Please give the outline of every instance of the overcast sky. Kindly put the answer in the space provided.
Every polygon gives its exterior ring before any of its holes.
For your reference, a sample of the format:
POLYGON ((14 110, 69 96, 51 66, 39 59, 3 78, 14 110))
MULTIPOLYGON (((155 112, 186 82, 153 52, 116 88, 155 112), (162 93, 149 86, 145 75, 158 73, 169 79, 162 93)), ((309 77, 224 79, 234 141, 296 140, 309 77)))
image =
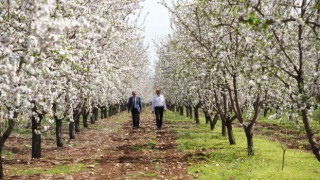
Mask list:
MULTIPOLYGON (((154 45, 153 40, 157 41, 160 38, 162 38, 172 32, 170 25, 170 20, 168 11, 164 6, 159 3, 159 0, 146 0, 141 4, 143 5, 142 16, 143 17, 147 14, 144 25, 145 27, 145 43, 150 45, 149 46, 149 52, 151 64, 152 66, 154 62, 157 59, 154 45)), ((169 3, 173 0, 165 0, 169 3)))

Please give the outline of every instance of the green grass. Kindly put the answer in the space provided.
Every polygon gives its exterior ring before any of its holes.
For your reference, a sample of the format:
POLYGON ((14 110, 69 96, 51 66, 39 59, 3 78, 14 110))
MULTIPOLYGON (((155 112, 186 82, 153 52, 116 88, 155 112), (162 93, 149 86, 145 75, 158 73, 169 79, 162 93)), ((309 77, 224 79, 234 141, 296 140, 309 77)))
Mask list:
POLYGON ((173 124, 178 124, 188 122, 188 123, 192 121, 192 119, 190 119, 185 116, 180 116, 178 112, 174 112, 170 111, 166 110, 168 111, 165 111, 164 116, 164 123, 173 124))
POLYGON ((154 172, 150 172, 142 171, 138 173, 138 174, 130 172, 131 173, 127 173, 127 176, 130 177, 131 180, 134 176, 134 179, 142 179, 149 178, 147 179, 152 178, 158 177, 156 176, 158 175, 154 172))
POLYGON ((77 164, 63 165, 59 165, 52 168, 46 169, 42 168, 24 169, 20 169, 10 170, 13 171, 9 174, 14 175, 30 175, 34 174, 49 175, 68 174, 77 172, 81 171, 85 169, 85 165, 80 163, 75 163, 77 164))
POLYGON ((74 148, 78 146, 78 143, 76 142, 72 143, 71 143, 68 145, 74 148))
POLYGON ((103 131, 107 128, 106 127, 100 124, 90 124, 89 127, 89 129, 94 129, 98 131, 103 131))
MULTIPOLYGON (((268 119, 269 116, 275 113, 276 112, 272 112, 267 114, 267 117, 263 117, 263 115, 260 116, 259 122, 267 123, 270 124, 274 124, 282 126, 285 130, 286 129, 297 132, 304 133, 305 133, 304 125, 302 121, 302 118, 299 112, 299 116, 296 120, 290 121, 287 116, 283 115, 279 118, 281 119, 268 119)), ((320 109, 316 109, 318 110, 314 110, 312 114, 313 114, 311 119, 310 117, 310 124, 315 134, 320 136, 320 109)))
POLYGON ((320 120, 320 108, 313 111, 313 119, 317 119, 320 120))
POLYGON ((175 121, 172 123, 183 124, 183 128, 177 126, 178 138, 177 142, 179 150, 188 153, 192 153, 192 165, 188 168, 189 173, 200 179, 319 179, 320 170, 319 163, 312 153, 293 149, 287 149, 285 160, 285 166, 283 171, 281 170, 282 160, 282 151, 280 143, 269 140, 267 137, 258 136, 254 135, 254 144, 255 156, 248 157, 247 150, 246 138, 242 128, 233 128, 237 145, 229 145, 228 138, 221 136, 221 125, 219 120, 214 131, 210 131, 209 126, 206 126, 202 117, 201 120, 201 124, 196 126, 192 120, 169 111, 167 111, 165 115, 166 121, 175 121), (189 122, 188 126, 180 122, 189 122))
POLYGON ((152 172, 140 172, 141 174, 141 176, 146 177, 151 177, 149 178, 154 177, 158 176, 157 175, 156 173, 152 172))
POLYGON ((159 165, 155 165, 154 168, 155 171, 159 171, 163 168, 159 165))
POLYGON ((151 159, 151 162, 159 162, 159 159, 158 158, 155 158, 151 159))
POLYGON ((144 144, 137 144, 130 146, 130 149, 135 150, 143 150, 150 149, 154 149, 156 145, 156 141, 154 140, 150 140, 150 141, 144 144))
MULTIPOLYGON (((122 112, 109 118, 112 118, 112 121, 117 122, 117 126, 113 127, 112 129, 113 131, 117 131, 121 129, 122 129, 122 125, 127 122, 130 117, 131 119, 131 113, 127 113, 127 111, 122 112)), ((107 121, 109 120, 108 118, 107 121)))
POLYGON ((13 130, 14 135, 15 134, 18 134, 23 137, 28 137, 32 134, 32 130, 31 128, 27 129, 28 128, 23 128, 16 126, 15 126, 13 130))
POLYGON ((13 160, 14 157, 14 153, 10 151, 3 151, 2 155, 4 159, 11 160, 13 160))

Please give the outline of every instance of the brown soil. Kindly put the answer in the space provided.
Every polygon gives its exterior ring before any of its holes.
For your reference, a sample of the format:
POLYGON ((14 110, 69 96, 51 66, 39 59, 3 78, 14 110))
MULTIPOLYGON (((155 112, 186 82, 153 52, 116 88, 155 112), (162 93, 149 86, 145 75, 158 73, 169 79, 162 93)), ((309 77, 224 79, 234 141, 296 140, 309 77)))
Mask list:
POLYGON ((30 146, 31 142, 30 138, 20 136, 13 134, 6 144, 5 151, 13 152, 9 158, 5 157, 4 164, 6 179, 87 179, 185 179, 194 179, 187 174, 188 156, 177 150, 176 145, 176 135, 169 124, 165 124, 162 130, 156 130, 153 115, 147 112, 141 114, 141 128, 132 130, 131 125, 130 115, 124 114, 98 121, 96 127, 100 128, 90 128, 84 129, 76 135, 76 140, 69 141, 67 134, 64 134, 65 144, 63 148, 55 148, 54 134, 47 137, 43 136, 42 148, 42 159, 31 159, 31 150, 30 146), (71 165, 76 163, 81 163, 86 165, 84 171, 66 175, 43 175, 38 174, 14 176, 16 170, 27 170, 39 168, 48 170, 59 165, 71 165), (124 124, 118 117, 128 119, 124 124))

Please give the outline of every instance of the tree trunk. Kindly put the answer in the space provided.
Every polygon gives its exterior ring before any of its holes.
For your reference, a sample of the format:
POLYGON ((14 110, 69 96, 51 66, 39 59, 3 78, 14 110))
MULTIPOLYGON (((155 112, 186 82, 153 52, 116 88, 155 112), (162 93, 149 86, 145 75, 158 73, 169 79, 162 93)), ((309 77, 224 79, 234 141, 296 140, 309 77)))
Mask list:
POLYGON ((267 115, 269 108, 265 108, 267 109, 264 109, 264 117, 267 117, 267 115))
POLYGON ((101 112, 100 111, 101 117, 100 119, 104 119, 105 118, 104 113, 104 111, 105 107, 104 106, 100 108, 101 112))
POLYGON ((169 111, 170 109, 171 111, 171 104, 168 100, 166 103, 166 106, 169 111))
POLYGON ((40 134, 41 128, 41 121, 43 116, 39 114, 38 115, 39 120, 37 123, 36 118, 33 114, 32 117, 32 158, 41 158, 41 132, 40 134))
MULTIPOLYGON (((226 136, 226 130, 227 122, 225 122, 229 119, 228 106, 228 102, 227 98, 226 93, 221 93, 221 95, 223 99, 223 111, 220 110, 220 114, 222 122, 222 136, 226 136)), ((231 130, 232 128, 232 124, 233 123, 229 122, 231 125, 231 130)), ((228 130, 229 132, 229 129, 228 130)))
POLYGON ((105 111, 105 116, 106 118, 110 117, 110 109, 107 105, 105 111))
MULTIPOLYGON (((107 118, 107 107, 105 107, 103 111, 104 118, 107 118)), ((125 107, 122 108, 124 109, 125 107)), ((123 110, 123 111, 124 111, 124 110, 123 110)))
POLYGON ((320 144, 318 143, 310 126, 308 114, 307 109, 302 109, 304 110, 301 110, 303 122, 305 127, 306 133, 313 153, 316 157, 319 162, 320 160, 320 144))
MULTIPOLYGON (((3 117, 3 105, 0 104, 0 128, 1 126, 0 131, 2 134, 1 129, 3 125, 4 118, 3 117)), ((0 95, 1 95, 1 94, 0 93, 0 95)))
POLYGON ((95 107, 93 108, 94 112, 93 114, 94 114, 95 121, 98 121, 99 119, 98 120, 99 116, 99 108, 95 107))
MULTIPOLYGON (((206 124, 210 123, 212 121, 211 118, 211 117, 207 110, 203 109, 203 111, 205 116, 206 124)), ((212 128, 211 130, 213 130, 212 128)))
POLYGON ((210 123, 210 130, 211 130, 213 131, 218 119, 219 119, 219 117, 218 113, 215 115, 213 119, 212 118, 212 117, 208 112, 207 110, 203 109, 205 116, 206 122, 210 123))
POLYGON ((3 180, 5 178, 4 174, 3 163, 2 152, 2 148, 0 151, 0 179, 3 180))
POLYGON ((63 147, 62 134, 62 122, 65 117, 64 117, 60 119, 59 119, 57 115, 56 117, 57 109, 57 103, 55 102, 54 101, 52 109, 54 113, 55 127, 56 139, 56 143, 57 147, 63 147))
POLYGON ((77 110, 73 110, 73 116, 75 127, 75 132, 80 132, 80 114, 81 114, 80 110, 76 109, 77 110))
POLYGON ((109 107, 109 116, 110 118, 113 114, 112 109, 113 111, 113 108, 111 104, 109 107))
POLYGON ((91 124, 96 124, 94 123, 98 120, 98 116, 99 112, 98 113, 99 109, 97 107, 93 107, 92 112, 92 114, 90 120, 91 124))
POLYGON ((222 127, 222 136, 226 136, 227 135, 226 124, 225 119, 224 121, 222 117, 221 119, 222 123, 220 124, 222 124, 221 129, 222 127))
POLYGON ((199 107, 197 105, 194 109, 194 119, 196 124, 200 124, 199 115, 199 110, 198 112, 199 107))
POLYGON ((117 114, 121 112, 120 109, 120 105, 119 103, 116 107, 116 110, 117 114))
POLYGON ((119 105, 115 104, 113 107, 113 115, 116 115, 117 113, 117 106, 119 105))
POLYGON ((56 126, 55 130, 56 134, 56 143, 57 147, 63 147, 62 134, 62 119, 55 118, 55 122, 56 126))
POLYGON ((190 113, 188 106, 186 106, 186 117, 189 117, 189 113, 190 113))
POLYGON ((247 142, 248 156, 254 156, 254 152, 253 141, 253 132, 251 128, 247 126, 244 126, 245 134, 246 134, 247 142))
MULTIPOLYGON (((4 179, 3 165, 2 152, 3 145, 1 145, 0 150, 0 178, 1 180, 4 179)), ((3 112, 2 107, 2 105, 0 105, 0 135, 2 135, 1 129, 2 129, 3 122, 3 118, 2 114, 3 116, 2 110, 3 112)), ((0 139, 2 140, 2 136, 0 139)))
POLYGON ((193 119, 193 109, 190 105, 189 107, 190 115, 190 119, 193 119))
POLYGON ((235 145, 236 144, 233 132, 232 122, 231 121, 227 121, 226 124, 227 129, 228 133, 228 136, 230 145, 235 145))
MULTIPOLYGON (((123 112, 127 110, 126 107, 127 106, 126 103, 123 103, 123 112)), ((143 103, 142 106, 145 106, 143 103)))
POLYGON ((210 129, 213 130, 214 130, 216 124, 219 118, 219 114, 217 112, 213 119, 212 119, 210 115, 211 122, 210 120, 210 129))
POLYGON ((112 116, 116 114, 115 111, 115 105, 112 105, 112 111, 111 112, 112 116))
POLYGON ((184 114, 184 110, 183 106, 180 106, 179 109, 180 115, 183 116, 184 114))
MULTIPOLYGON (((4 174, 3 163, 2 154, 2 150, 7 139, 8 139, 12 132, 15 125, 15 119, 17 118, 18 114, 18 112, 14 112, 14 117, 12 118, 8 118, 8 126, 6 130, 2 135, 0 138, 0 179, 4 179, 4 174)), ((2 108, 0 108, 0 114, 2 114, 2 108)), ((0 117, 2 118, 4 117, 0 117)), ((0 119, 2 120, 4 119, 0 119)))
POLYGON ((119 113, 122 112, 122 104, 119 104, 118 110, 119 108, 119 113))
POLYGON ((84 110, 82 113, 83 121, 83 125, 86 129, 88 126, 88 121, 89 111, 84 110))
POLYGON ((91 124, 95 124, 95 117, 93 113, 90 118, 90 122, 91 124))
POLYGON ((70 139, 75 139, 75 123, 73 120, 72 123, 69 119, 69 135, 70 139))

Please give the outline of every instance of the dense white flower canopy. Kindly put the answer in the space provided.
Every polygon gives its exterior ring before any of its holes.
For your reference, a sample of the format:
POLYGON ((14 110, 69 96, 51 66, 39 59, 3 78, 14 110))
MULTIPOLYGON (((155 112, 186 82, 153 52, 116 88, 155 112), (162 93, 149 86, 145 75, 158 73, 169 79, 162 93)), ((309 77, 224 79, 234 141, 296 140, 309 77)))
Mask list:
POLYGON ((50 119, 54 113, 52 108, 53 104, 57 105, 55 115, 62 117, 66 115, 72 120, 72 109, 82 106, 106 106, 124 103, 129 93, 137 83, 143 86, 151 82, 145 81, 149 76, 148 72, 141 73, 141 70, 147 70, 148 60, 146 49, 143 45, 143 37, 140 28, 128 20, 129 15, 140 12, 139 0, 116 1, 112 0, 97 1, 53 0, 45 1, 41 0, 19 1, 20 0, 8 1, 2 0, 0 7, 0 73, 1 77, 0 82, 1 96, 0 103, 13 111, 26 112, 20 114, 29 114, 32 108, 36 107, 37 111, 43 113, 50 119))

